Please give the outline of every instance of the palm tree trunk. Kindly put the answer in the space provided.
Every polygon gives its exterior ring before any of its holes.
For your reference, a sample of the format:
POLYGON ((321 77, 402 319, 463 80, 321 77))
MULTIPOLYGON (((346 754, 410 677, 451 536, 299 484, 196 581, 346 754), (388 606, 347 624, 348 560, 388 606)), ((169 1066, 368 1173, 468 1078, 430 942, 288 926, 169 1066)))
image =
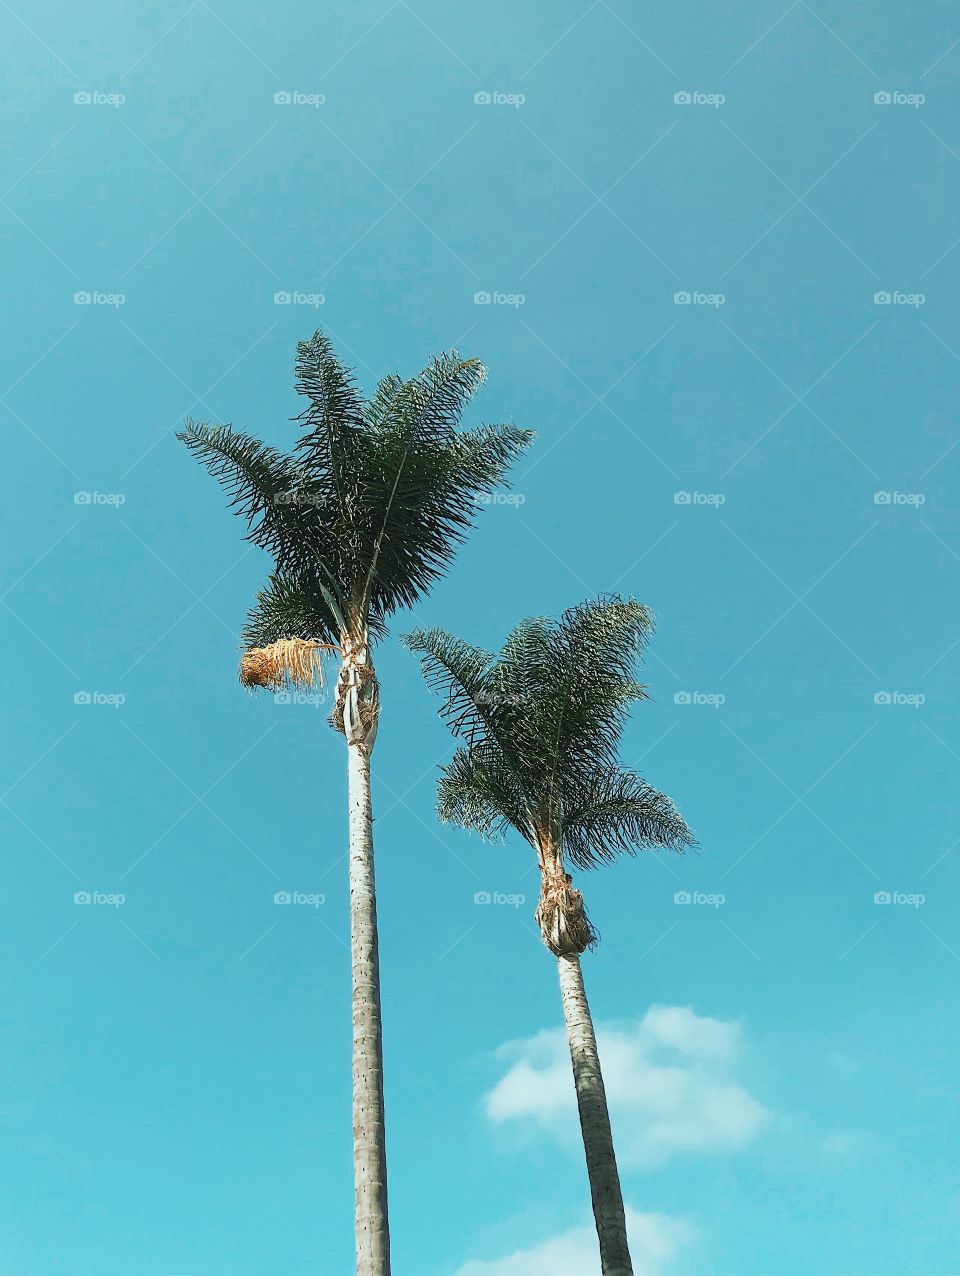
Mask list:
POLYGON ((381 1009, 370 784, 370 757, 366 744, 348 742, 349 864, 352 971, 353 1066, 353 1107, 356 1261, 357 1276, 390 1276, 390 1258, 387 1200, 381 1009))
POLYGON ((585 991, 579 955, 558 955, 559 975, 594 1213, 599 1240, 603 1276, 634 1276, 628 1247, 623 1202, 594 1030, 585 991))

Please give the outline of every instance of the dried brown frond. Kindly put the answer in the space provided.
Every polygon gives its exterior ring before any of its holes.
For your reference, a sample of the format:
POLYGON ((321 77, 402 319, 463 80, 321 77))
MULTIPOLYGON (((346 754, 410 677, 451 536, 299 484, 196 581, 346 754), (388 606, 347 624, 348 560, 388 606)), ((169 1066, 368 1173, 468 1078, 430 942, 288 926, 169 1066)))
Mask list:
POLYGON ((252 648, 245 652, 241 658, 239 674, 241 684, 249 688, 260 687, 277 690, 287 687, 323 686, 322 659, 324 654, 336 650, 328 644, 297 638, 279 640, 267 646, 252 648))
POLYGON ((545 944, 555 956, 578 956, 588 949, 593 949, 600 939, 587 915, 581 893, 573 888, 565 874, 558 875, 551 874, 543 876, 540 899, 535 914, 535 919, 540 929, 545 944))

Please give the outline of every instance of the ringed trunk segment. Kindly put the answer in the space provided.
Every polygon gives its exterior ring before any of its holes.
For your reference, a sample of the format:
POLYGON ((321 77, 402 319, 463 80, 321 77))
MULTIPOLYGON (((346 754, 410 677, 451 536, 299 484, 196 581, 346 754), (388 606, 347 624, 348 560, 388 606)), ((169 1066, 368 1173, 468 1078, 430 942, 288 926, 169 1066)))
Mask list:
POLYGON ((356 1256, 356 1276, 390 1276, 390 1246, 388 1222, 381 1007, 371 801, 369 747, 362 741, 348 741, 349 833, 349 866, 352 970, 353 1074, 353 1116, 356 1256))
POLYGON ((607 1103, 592 1020, 589 1009, 578 955, 560 955, 558 959, 560 985, 573 1071, 593 1209, 600 1247, 602 1276, 634 1276, 628 1245, 622 1194, 614 1150, 607 1103))

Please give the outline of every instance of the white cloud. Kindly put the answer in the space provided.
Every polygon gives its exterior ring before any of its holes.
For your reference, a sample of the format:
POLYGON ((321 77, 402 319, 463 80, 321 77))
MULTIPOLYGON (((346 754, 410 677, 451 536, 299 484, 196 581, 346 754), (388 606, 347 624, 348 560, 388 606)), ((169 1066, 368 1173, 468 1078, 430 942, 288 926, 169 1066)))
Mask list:
MULTIPOLYGON (((618 1157, 623 1166, 656 1164, 682 1152, 723 1152, 744 1147, 756 1137, 770 1115, 734 1076, 741 1054, 741 1027, 736 1023, 700 1016, 688 1007, 653 1006, 638 1022, 597 1027, 598 1043, 606 1091, 611 1111, 618 1157)), ((486 1097, 486 1113, 495 1123, 524 1122, 567 1143, 579 1140, 574 1087, 565 1031, 553 1029, 502 1047, 497 1056, 509 1062, 508 1070, 486 1097)))
MULTIPOLYGON (((470 1261, 458 1269, 454 1276, 555 1276, 559 1272, 569 1272, 581 1276, 600 1276, 600 1263, 596 1231, 591 1223, 565 1232, 527 1248, 519 1249, 508 1255, 488 1261, 470 1261)), ((658 1214, 642 1214, 627 1208, 627 1226, 635 1276, 667 1276, 679 1252, 692 1236, 691 1229, 682 1221, 658 1214)))

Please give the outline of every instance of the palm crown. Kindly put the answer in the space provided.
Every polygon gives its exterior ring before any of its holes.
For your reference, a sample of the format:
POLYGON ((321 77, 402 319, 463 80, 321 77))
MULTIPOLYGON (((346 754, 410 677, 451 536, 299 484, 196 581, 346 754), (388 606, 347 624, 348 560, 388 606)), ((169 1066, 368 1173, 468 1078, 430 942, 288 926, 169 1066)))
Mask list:
POLYGON ((491 835, 513 828, 538 850, 585 869, 647 846, 679 850, 694 843, 692 835, 672 801, 618 761, 618 745, 630 706, 647 695, 633 670, 654 625, 650 612, 638 602, 613 598, 589 602, 565 612, 558 622, 538 618, 523 622, 512 631, 498 656, 437 630, 415 632, 403 640, 421 659, 427 681, 447 697, 440 713, 463 743, 443 770, 438 789, 439 818, 491 835))
POLYGON ((295 637, 330 643, 381 636, 391 612, 411 604, 444 572, 477 511, 480 499, 502 483, 509 464, 528 444, 532 433, 507 425, 489 425, 466 431, 456 430, 465 405, 485 377, 480 361, 444 353, 410 381, 391 375, 382 380, 371 400, 361 398, 351 373, 338 360, 327 337, 321 331, 296 347, 297 390, 308 402, 297 419, 304 432, 289 455, 230 428, 189 422, 179 437, 231 494, 233 506, 248 520, 248 539, 274 556, 275 569, 247 619, 242 640, 252 648, 295 637))

